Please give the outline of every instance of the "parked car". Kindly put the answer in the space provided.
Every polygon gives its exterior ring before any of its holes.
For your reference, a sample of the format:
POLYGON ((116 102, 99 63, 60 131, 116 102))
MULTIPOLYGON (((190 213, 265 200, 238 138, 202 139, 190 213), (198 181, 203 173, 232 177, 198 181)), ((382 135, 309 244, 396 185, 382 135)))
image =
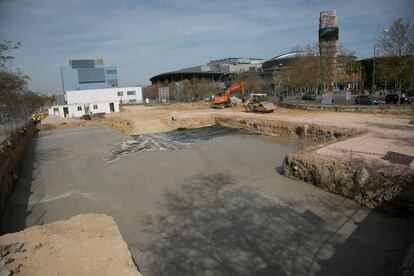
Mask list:
POLYGON ((404 93, 400 99, 400 101, 403 101, 403 103, 411 104, 412 102, 412 97, 407 95, 404 95, 404 93))
POLYGON ((366 105, 376 105, 379 103, 370 95, 358 95, 355 99, 355 104, 366 105))
POLYGON ((302 96, 302 100, 305 100, 312 101, 316 100, 315 96, 313 94, 309 93, 303 93, 302 96))
MULTIPOLYGON (((398 94, 387 94, 385 98, 386 105, 391 103, 396 104, 398 103, 398 94)), ((400 98, 400 104, 405 104, 403 103, 411 104, 412 102, 412 98, 410 96, 403 94, 402 94, 400 98)))

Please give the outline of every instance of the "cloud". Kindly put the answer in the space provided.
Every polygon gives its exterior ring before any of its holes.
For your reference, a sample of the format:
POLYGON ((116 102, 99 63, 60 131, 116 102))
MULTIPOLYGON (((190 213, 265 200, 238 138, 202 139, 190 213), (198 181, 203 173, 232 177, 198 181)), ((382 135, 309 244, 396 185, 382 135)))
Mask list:
POLYGON ((37 90, 61 90, 59 66, 67 63, 70 58, 91 58, 102 57, 106 63, 117 64, 121 86, 147 83, 152 75, 185 67, 204 64, 210 59, 241 56, 270 58, 287 51, 294 45, 316 42, 319 12, 326 9, 336 9, 339 17, 340 27, 340 39, 344 46, 357 51, 358 56, 365 57, 370 55, 374 37, 397 17, 412 19, 412 1, 361 0, 357 2, 351 1, 308 1, 304 0, 282 1, 260 0, 256 1, 234 0, 227 1, 167 0, 143 1, 123 0, 119 1, 97 0, 74 0, 70 1, 56 0, 0 0, 0 36, 5 39, 19 41, 23 44, 22 48, 15 52, 17 65, 32 78, 31 88, 37 90))

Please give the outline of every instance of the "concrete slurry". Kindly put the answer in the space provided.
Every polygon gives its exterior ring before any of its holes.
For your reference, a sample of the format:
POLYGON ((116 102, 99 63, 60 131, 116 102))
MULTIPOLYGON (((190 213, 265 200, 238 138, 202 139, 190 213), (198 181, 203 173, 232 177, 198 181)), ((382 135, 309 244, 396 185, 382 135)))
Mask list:
POLYGON ((106 162, 108 156, 132 138, 106 127, 90 127, 79 129, 58 129, 39 132, 30 146, 14 193, 10 199, 2 221, 3 230, 9 232, 17 231, 29 226, 47 223, 84 213, 103 213, 113 216, 143 275, 393 275, 414 227, 412 223, 360 207, 352 201, 323 191, 308 184, 283 177, 279 172, 284 157, 287 153, 299 150, 304 145, 295 140, 233 132, 210 139, 195 141, 172 151, 147 151, 130 154, 110 163, 106 162))

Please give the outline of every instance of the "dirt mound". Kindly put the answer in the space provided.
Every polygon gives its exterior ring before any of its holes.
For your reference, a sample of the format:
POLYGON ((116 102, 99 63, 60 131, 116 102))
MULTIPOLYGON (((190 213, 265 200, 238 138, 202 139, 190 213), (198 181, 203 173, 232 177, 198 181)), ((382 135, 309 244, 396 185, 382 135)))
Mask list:
POLYGON ((16 252, 5 252, 5 257, 9 262, 0 269, 12 271, 19 275, 125 275, 141 275, 136 268, 126 245, 121 236, 117 226, 112 218, 106 215, 90 214, 83 214, 64 221, 60 221, 45 225, 32 227, 20 232, 0 236, 0 248, 5 249, 12 247, 18 243, 24 246, 16 252))
POLYGON ((132 109, 128 107, 126 113, 112 114, 107 116, 102 120, 100 122, 104 123, 122 132, 132 135, 165 132, 172 131, 179 128, 193 128, 215 124, 215 119, 214 114, 203 111, 205 110, 198 111, 184 111, 178 112, 170 107, 164 106, 162 107, 141 107, 141 109, 132 109))

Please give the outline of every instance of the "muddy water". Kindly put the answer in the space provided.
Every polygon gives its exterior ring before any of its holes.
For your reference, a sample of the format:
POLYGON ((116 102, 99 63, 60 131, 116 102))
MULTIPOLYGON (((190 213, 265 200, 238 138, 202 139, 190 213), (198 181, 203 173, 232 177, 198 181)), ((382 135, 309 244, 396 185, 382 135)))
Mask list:
POLYGON ((107 128, 97 127, 80 129, 59 129, 40 133, 30 147, 14 194, 10 199, 2 222, 8 231, 16 231, 25 226, 48 223, 82 213, 103 213, 113 216, 122 234, 144 275, 311 275, 321 271, 342 275, 368 275, 373 271, 389 274, 395 260, 385 252, 387 248, 403 248, 411 228, 403 221, 371 212, 342 197, 327 193, 308 184, 283 177, 278 171, 286 154, 300 149, 305 145, 297 140, 248 134, 237 130, 218 128, 207 128, 131 138, 107 128), (314 252, 318 252, 318 259, 314 258, 314 252))

